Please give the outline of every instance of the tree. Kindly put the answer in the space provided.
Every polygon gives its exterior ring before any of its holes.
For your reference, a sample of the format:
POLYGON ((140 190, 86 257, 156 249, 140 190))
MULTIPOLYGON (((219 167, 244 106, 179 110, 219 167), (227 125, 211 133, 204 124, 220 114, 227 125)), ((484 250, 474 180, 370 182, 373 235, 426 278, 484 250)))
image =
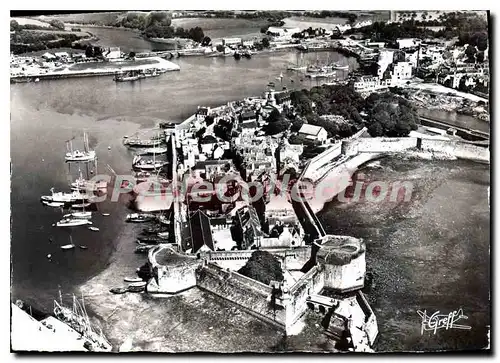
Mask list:
POLYGON ((266 251, 262 250, 258 250, 253 252, 247 263, 237 272, 243 275, 268 285, 273 281, 283 281, 284 277, 280 262, 273 255, 266 251))
POLYGON ((87 58, 91 58, 94 57, 94 47, 91 45, 87 45, 87 47, 85 49, 85 55, 87 58))
POLYGON ((129 53, 128 57, 130 58, 134 58, 136 55, 136 53, 132 51, 132 52, 129 53))
POLYGON ((476 58, 477 62, 481 62, 480 63, 484 62, 485 56, 484 51, 481 51, 476 54, 476 58))
POLYGON ((209 115, 205 117, 205 122, 207 126, 211 126, 209 125, 213 124, 214 120, 214 117, 210 115, 209 115))
POLYGON ((370 95, 366 100, 366 107, 369 121, 368 130, 371 136, 384 136, 395 137, 408 136, 411 130, 416 130, 419 121, 417 112, 408 100, 392 93, 388 92, 381 95, 375 94, 370 95))
POLYGON ((53 27, 58 29, 63 30, 65 29, 65 25, 64 24, 61 20, 56 19, 52 19, 49 24, 53 27))
POLYGON ((348 24, 353 25, 357 19, 357 15, 353 13, 348 15, 348 24))
POLYGON ((262 45, 264 48, 268 48, 270 45, 269 39, 267 38, 263 38, 262 41, 262 45))
POLYGON ((20 30, 20 27, 17 21, 15 20, 11 20, 10 23, 10 31, 16 31, 20 30))
POLYGON ((196 42, 201 43, 204 38, 204 33, 201 27, 194 27, 196 28, 191 28, 188 33, 189 33, 189 38, 195 41, 196 42))
POLYGON ((465 54, 467 58, 467 61, 471 63, 475 62, 475 58, 476 50, 474 46, 470 45, 468 45, 465 51, 465 54))
POLYGON ((263 128, 266 135, 274 135, 285 131, 290 127, 291 123, 289 120, 283 119, 281 119, 274 122, 270 122, 266 125, 263 128))
POLYGON ((202 41, 201 44, 203 46, 208 46, 210 45, 212 41, 210 37, 206 36, 205 36, 202 41))
POLYGON ((216 47, 217 52, 224 52, 224 46, 222 44, 218 44, 216 47))
POLYGON ((268 122, 271 123, 275 122, 281 119, 281 115, 278 109, 274 108, 269 115, 267 119, 268 122))

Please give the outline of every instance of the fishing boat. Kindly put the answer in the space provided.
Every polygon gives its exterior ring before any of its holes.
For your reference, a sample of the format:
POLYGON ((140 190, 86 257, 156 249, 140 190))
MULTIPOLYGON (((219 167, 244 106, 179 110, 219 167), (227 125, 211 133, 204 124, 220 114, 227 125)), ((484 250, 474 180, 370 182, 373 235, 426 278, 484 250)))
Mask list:
POLYGON ((60 247, 61 249, 66 250, 72 249, 76 247, 75 246, 74 244, 66 244, 68 245, 64 245, 60 247))
POLYGON ((160 145, 161 144, 163 140, 161 139, 142 139, 135 137, 137 138, 128 138, 124 140, 124 145, 130 146, 143 147, 147 146, 151 147, 160 145))
POLYGON ((132 277, 134 278, 129 277, 125 277, 124 280, 126 282, 135 283, 144 281, 140 278, 138 277, 132 277))
POLYGON ((61 294, 60 296, 60 303, 54 300, 54 316, 68 325, 80 334, 89 347, 89 350, 94 351, 102 351, 107 352, 111 351, 112 347, 111 345, 105 337, 100 328, 94 328, 91 323, 87 313, 83 299, 80 303, 73 294, 73 306, 70 308, 63 305, 61 294))
POLYGON ((71 207, 73 209, 82 208, 86 208, 92 205, 92 203, 82 203, 78 204, 72 204, 71 207))
POLYGON ((237 51, 235 51, 233 55, 236 60, 240 60, 241 58, 241 54, 237 51))
POLYGON ((155 215, 151 214, 143 213, 131 213, 126 216, 126 221, 129 222, 136 223, 147 222, 155 219, 155 215))
POLYGON ((110 213, 102 213, 103 216, 110 216, 110 213))
POLYGON ((74 201, 75 194, 74 193, 54 192, 54 187, 49 190, 51 191, 51 195, 41 196, 41 200, 45 202, 68 203, 74 201))
POLYGON ((252 52, 250 50, 246 50, 243 52, 243 56, 248 59, 251 59, 252 55, 252 52))
POLYGON ((138 73, 135 73, 131 72, 127 74, 125 74, 122 72, 118 72, 113 79, 116 82, 122 82, 135 81, 139 79, 140 79, 140 77, 138 73))
POLYGON ((123 294, 129 291, 127 287, 117 287, 115 288, 111 288, 109 291, 114 294, 123 294))
POLYGON ((164 215, 165 214, 161 214, 157 216, 158 223, 159 221, 161 224, 168 225, 171 223, 170 216, 164 215))
POLYGON ((84 191, 91 192, 108 189, 107 188, 108 184, 107 181, 103 180, 97 181, 90 181, 83 178, 81 173, 80 171, 80 175, 78 179, 71 183, 71 189, 74 190, 82 190, 84 191))
POLYGON ((99 231, 99 228, 94 226, 91 226, 87 228, 90 230, 93 231, 99 231))
POLYGON ((159 169, 163 167, 169 163, 166 161, 158 161, 153 158, 153 160, 144 160, 140 155, 136 155, 133 160, 133 168, 144 170, 152 170, 159 169))
POLYGON ((143 229, 143 233, 148 234, 156 234, 160 233, 167 232, 167 229, 164 227, 160 225, 158 225, 149 227, 143 229))
POLYGON ((67 152, 65 156, 65 160, 68 162, 85 161, 92 161, 96 158, 96 154, 94 150, 89 150, 88 141, 88 137, 86 133, 84 131, 84 150, 83 152, 78 150, 74 150, 73 151, 71 139, 69 142, 69 152, 67 152))
POLYGON ((54 207, 61 207, 65 205, 65 203, 61 202, 54 202, 42 201, 43 204, 47 206, 54 207))
POLYGON ((59 227, 68 227, 79 226, 83 225, 92 224, 92 222, 91 222, 86 219, 78 219, 64 218, 56 223, 56 226, 59 227))
POLYGON ((155 245, 139 244, 141 245, 136 246, 135 251, 135 253, 148 253, 151 248, 155 247, 155 245))
POLYGON ((145 149, 138 154, 142 155, 146 155, 161 154, 167 153, 168 149, 167 148, 157 147, 155 148, 149 148, 145 149))
POLYGON ((83 250, 88 249, 88 247, 84 245, 80 245, 79 248, 81 249, 85 249, 83 250))
POLYGON ((148 282, 142 281, 141 282, 137 282, 129 284, 128 287, 128 291, 131 292, 141 292, 145 290, 147 283, 148 282))
POLYGON ((338 63, 334 63, 332 67, 333 69, 338 70, 348 70, 349 68, 349 66, 347 65, 341 65, 338 63))
POLYGON ((169 163, 167 161, 143 160, 138 160, 133 166, 134 168, 142 170, 154 170, 162 168, 169 163))
POLYGON ((137 239, 138 243, 157 244, 169 242, 166 239, 162 238, 153 235, 149 235, 147 236, 139 236, 137 239))

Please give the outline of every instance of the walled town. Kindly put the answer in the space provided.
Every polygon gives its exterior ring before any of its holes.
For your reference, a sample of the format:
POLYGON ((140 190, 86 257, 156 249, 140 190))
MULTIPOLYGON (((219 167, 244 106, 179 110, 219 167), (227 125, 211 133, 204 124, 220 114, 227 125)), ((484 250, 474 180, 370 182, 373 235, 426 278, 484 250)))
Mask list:
MULTIPOLYGON (((390 156, 420 160, 465 160, 486 164, 490 163, 489 132, 418 114, 416 108, 451 110, 489 122, 489 88, 488 39, 477 31, 465 39, 432 36, 434 21, 452 32, 453 16, 430 19, 428 12, 391 12, 388 21, 356 20, 328 28, 304 29, 273 24, 262 31, 264 41, 228 37, 217 40, 189 41, 172 51, 156 51, 131 54, 114 47, 82 52, 52 52, 48 48, 41 56, 11 54, 11 79, 13 83, 82 76, 114 75, 117 82, 148 82, 140 78, 155 77, 168 71, 182 71, 174 59, 185 56, 251 58, 284 51, 304 52, 333 51, 355 58, 360 66, 356 69, 344 64, 290 64, 275 80, 262 87, 262 93, 216 106, 200 104, 191 116, 180 123, 160 122, 147 137, 137 134, 123 136, 123 145, 134 154, 132 162, 133 176, 119 175, 107 164, 114 177, 109 180, 98 179, 96 151, 89 149, 88 136, 84 133, 84 153, 73 149, 71 142, 65 160, 69 163, 85 162, 92 167, 96 175, 78 179, 72 184, 73 194, 52 191, 52 195, 41 197, 45 206, 63 208, 70 202, 75 209, 81 201, 83 211, 70 213, 54 226, 61 227, 91 224, 84 206, 96 205, 98 192, 132 200, 126 221, 146 226, 138 237, 135 252, 144 256, 144 263, 137 271, 137 277, 126 279, 127 287, 108 286, 109 295, 117 298, 137 292, 158 300, 181 296, 192 289, 199 289, 289 336, 297 335, 311 322, 304 320, 309 311, 322 316, 314 322, 333 345, 333 351, 372 352, 377 350, 380 323, 364 292, 374 283, 372 275, 367 273, 367 242, 353 235, 328 234, 316 214, 330 201, 343 198, 359 185, 352 175, 368 162, 390 156), (327 81, 310 89, 288 89, 282 82, 289 74, 327 81), (399 26, 408 21, 422 23, 407 37, 399 26), (335 77, 345 71, 346 78, 335 77)), ((368 184, 363 187, 366 197, 376 202, 392 198, 396 201, 411 197, 411 183, 397 185, 368 184)), ((88 342, 83 350, 111 350, 111 346, 101 332, 91 336, 82 333, 88 342)), ((172 12, 172 18, 189 17, 189 12, 172 12)), ((75 248, 73 243, 60 247, 75 248)))

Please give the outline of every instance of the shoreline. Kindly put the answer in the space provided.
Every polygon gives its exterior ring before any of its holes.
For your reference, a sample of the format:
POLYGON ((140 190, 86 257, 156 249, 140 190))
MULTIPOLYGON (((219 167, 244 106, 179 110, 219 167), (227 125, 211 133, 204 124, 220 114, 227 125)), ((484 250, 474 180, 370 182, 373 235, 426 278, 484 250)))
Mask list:
POLYGON ((151 57, 146 59, 156 60, 156 63, 133 65, 127 65, 120 67, 118 62, 114 63, 118 66, 111 68, 98 68, 82 70, 70 70, 71 67, 65 69, 61 71, 56 71, 44 73, 34 73, 16 76, 11 76, 10 79, 11 83, 18 83, 31 82, 38 78, 39 80, 48 79, 73 78, 74 77, 101 76, 113 75, 119 72, 125 72, 139 70, 146 70, 155 68, 167 71, 179 71, 181 67, 171 62, 158 57, 151 57))

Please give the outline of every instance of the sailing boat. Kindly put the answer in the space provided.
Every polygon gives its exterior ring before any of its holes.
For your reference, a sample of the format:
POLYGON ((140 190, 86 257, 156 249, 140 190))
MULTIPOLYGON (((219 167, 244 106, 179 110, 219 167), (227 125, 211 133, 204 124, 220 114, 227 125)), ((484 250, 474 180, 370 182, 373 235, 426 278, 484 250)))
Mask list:
POLYGON ((107 185, 108 183, 104 180, 96 181, 98 182, 93 181, 89 181, 82 177, 82 173, 79 169, 80 174, 78 179, 71 183, 71 189, 74 190, 84 190, 92 192, 97 191, 103 189, 107 189, 107 185))
MULTIPOLYGON (((85 199, 81 198, 81 205, 82 211, 78 211, 69 213, 70 214, 63 215, 63 218, 67 218, 68 219, 72 218, 81 219, 88 219, 92 217, 92 212, 90 211, 85 211, 85 205, 90 203, 84 203, 85 199)), ((78 187, 76 193, 80 193, 78 187)))
POLYGON ((141 156, 140 155, 136 155, 133 160, 133 167, 142 170, 154 170, 159 169, 166 165, 169 162, 165 161, 156 161, 156 157, 155 159, 156 154, 157 153, 153 152, 153 160, 149 160, 147 161, 143 160, 141 156))
POLYGON ((67 162, 80 161, 92 161, 96 158, 96 154, 94 150, 89 150, 88 139, 86 132, 85 131, 83 136, 84 140, 84 150, 83 152, 78 150, 73 150, 72 146, 72 142, 70 139, 69 144, 69 151, 70 152, 66 153, 65 159, 67 162))
POLYGON ((78 301, 73 294, 73 304, 72 309, 63 305, 61 292, 60 295, 60 303, 54 300, 54 313, 55 317, 62 321, 79 333, 86 342, 88 349, 92 351, 111 351, 112 347, 104 335, 101 329, 93 327, 88 316, 82 296, 82 302, 78 301))
POLYGON ((75 246, 72 240, 72 237, 70 233, 70 239, 71 243, 66 245, 61 246, 61 249, 66 250, 72 249, 76 247, 75 246))

